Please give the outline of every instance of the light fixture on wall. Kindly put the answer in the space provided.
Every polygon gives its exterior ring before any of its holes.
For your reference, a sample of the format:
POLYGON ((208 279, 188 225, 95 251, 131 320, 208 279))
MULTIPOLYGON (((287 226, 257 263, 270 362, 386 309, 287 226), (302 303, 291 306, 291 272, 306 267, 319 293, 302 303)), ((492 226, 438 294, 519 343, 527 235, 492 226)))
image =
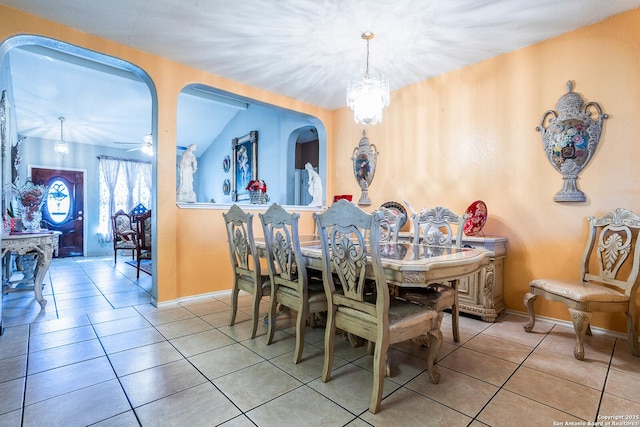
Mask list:
POLYGON ((385 76, 381 74, 370 73, 369 68, 369 42, 375 35, 371 32, 364 32, 361 37, 367 42, 367 48, 366 67, 365 74, 358 78, 348 81, 346 94, 347 104, 354 112, 354 119, 356 123, 361 123, 367 125, 374 125, 380 122, 382 118, 382 111, 389 103, 389 83, 385 76))
POLYGON ((68 143, 64 141, 63 136, 63 123, 65 119, 64 117, 57 117, 60 121, 60 140, 56 141, 55 144, 54 149, 56 153, 61 154, 63 155, 68 153, 69 149, 68 143))
POLYGON ((145 144, 142 148, 141 151, 147 155, 151 156, 154 155, 152 141, 153 143, 152 134, 147 134, 143 136, 143 140, 145 144))

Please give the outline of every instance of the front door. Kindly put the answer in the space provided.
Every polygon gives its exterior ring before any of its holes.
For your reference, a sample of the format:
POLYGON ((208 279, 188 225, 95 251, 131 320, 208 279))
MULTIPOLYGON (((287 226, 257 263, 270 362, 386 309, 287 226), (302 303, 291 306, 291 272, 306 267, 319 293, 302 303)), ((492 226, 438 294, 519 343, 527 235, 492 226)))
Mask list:
POLYGON ((42 220, 50 230, 60 231, 58 257, 84 256, 83 246, 84 192, 84 171, 37 168, 33 167, 30 172, 33 183, 46 185, 48 189, 48 197, 43 209, 42 220))

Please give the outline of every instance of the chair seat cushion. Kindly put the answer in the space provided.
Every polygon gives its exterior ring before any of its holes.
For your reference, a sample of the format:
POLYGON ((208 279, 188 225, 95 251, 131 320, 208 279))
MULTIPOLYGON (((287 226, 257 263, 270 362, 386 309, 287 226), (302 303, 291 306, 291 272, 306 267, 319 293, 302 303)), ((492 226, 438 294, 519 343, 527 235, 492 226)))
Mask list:
POLYGON ((136 245, 134 241, 128 240, 124 240, 126 241, 121 241, 116 243, 116 248, 119 249, 135 249, 136 247, 136 245))
POLYGON ((390 304, 389 313, 389 330, 408 328, 415 324, 423 323, 425 320, 437 318, 437 313, 435 310, 427 308, 421 305, 396 299, 392 299, 390 304))
POLYGON ((399 297, 428 307, 437 311, 441 311, 452 306, 455 301, 455 290, 449 286, 441 284, 434 284, 424 288, 400 288, 399 293, 399 297))
POLYGON ((530 286, 532 289, 536 288, 555 295, 572 300, 584 302, 628 302, 630 298, 623 293, 614 289, 596 283, 588 282, 587 283, 563 281, 544 279, 537 279, 530 282, 530 286))

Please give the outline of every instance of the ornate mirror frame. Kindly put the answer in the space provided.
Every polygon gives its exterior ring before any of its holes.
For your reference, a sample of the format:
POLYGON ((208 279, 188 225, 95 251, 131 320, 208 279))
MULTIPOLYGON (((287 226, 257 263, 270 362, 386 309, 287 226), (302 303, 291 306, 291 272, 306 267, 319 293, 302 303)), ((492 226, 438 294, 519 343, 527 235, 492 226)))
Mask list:
POLYGON ((258 172, 258 164, 257 160, 258 154, 258 131, 254 130, 241 137, 232 139, 233 166, 232 169, 232 183, 231 197, 234 202, 250 199, 248 190, 246 188, 250 180, 257 180, 258 172))

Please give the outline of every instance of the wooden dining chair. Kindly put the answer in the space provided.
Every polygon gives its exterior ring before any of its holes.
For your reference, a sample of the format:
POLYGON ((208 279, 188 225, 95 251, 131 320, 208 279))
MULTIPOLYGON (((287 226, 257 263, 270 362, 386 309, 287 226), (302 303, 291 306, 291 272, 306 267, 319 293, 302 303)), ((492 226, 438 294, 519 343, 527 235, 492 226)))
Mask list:
POLYGON ((137 253, 137 279, 140 275, 141 262, 143 259, 148 260, 152 260, 152 210, 147 210, 144 214, 136 216, 137 247, 136 249, 137 253))
POLYGON ((626 314, 628 339, 633 356, 640 356, 640 348, 637 330, 638 326, 636 297, 638 286, 638 275, 640 267, 640 248, 638 244, 640 229, 640 216, 629 210, 619 208, 600 217, 588 217, 589 230, 587 242, 581 259, 579 280, 574 281, 551 279, 535 279, 530 282, 530 291, 524 296, 524 302, 531 320, 523 326, 526 332, 532 332, 535 324, 534 303, 539 295, 550 301, 558 301, 567 305, 576 333, 576 344, 574 350, 574 357, 579 360, 584 360, 584 334, 591 335, 590 322, 593 312, 622 313, 626 314))
POLYGON ((308 276, 300 247, 298 228, 299 213, 290 213, 278 204, 274 202, 265 213, 259 214, 263 229, 267 256, 267 263, 271 285, 267 340, 268 346, 272 342, 277 323, 276 308, 278 304, 289 308, 297 312, 296 323, 296 344, 293 356, 293 364, 301 362, 304 345, 305 332, 307 321, 315 313, 327 311, 327 301, 323 286, 322 280, 308 276))
POLYGON ((114 263, 117 263, 117 251, 122 250, 131 251, 132 256, 132 260, 135 259, 135 255, 137 252, 137 233, 132 223, 131 216, 122 210, 118 210, 111 218, 113 239, 114 263))
POLYGON ((397 210, 385 207, 380 207, 379 209, 383 214, 383 219, 381 223, 380 242, 389 242, 394 243, 398 241, 398 237, 402 223, 406 220, 405 214, 397 211, 397 210))
POLYGON ((373 355, 373 386, 369 409, 374 414, 380 410, 389 345, 421 336, 428 331, 431 342, 428 352, 427 369, 430 380, 437 384, 440 377, 433 366, 443 338, 438 325, 437 313, 429 308, 390 297, 379 251, 380 222, 383 215, 378 211, 370 215, 346 200, 339 200, 322 213, 314 213, 321 241, 323 282, 328 303, 328 312, 324 346, 325 350, 323 370, 321 380, 327 383, 331 378, 336 330, 341 330, 363 338, 374 344, 373 355), (365 293, 368 269, 374 276, 367 279, 375 281, 375 293, 365 293), (341 287, 341 292, 337 292, 337 285, 341 287))
POLYGON ((238 306, 238 297, 240 290, 247 292, 253 296, 252 305, 252 330, 250 338, 255 338, 259 314, 259 305, 263 295, 268 294, 270 284, 268 275, 262 275, 260 261, 256 248, 253 231, 253 213, 244 211, 235 203, 223 216, 226 226, 230 257, 233 273, 233 284, 231 296, 232 311, 229 326, 234 325, 238 306))
MULTIPOLYGON (((449 248, 453 247, 460 248, 464 224, 469 215, 460 215, 456 214, 446 207, 438 206, 431 209, 426 209, 412 215, 413 229, 413 242, 422 244, 449 248)), ((445 309, 451 309, 452 330, 454 342, 459 342, 459 313, 457 283, 458 279, 445 283, 433 283, 424 288, 401 287, 397 289, 397 296, 403 299, 427 306, 437 311, 441 321, 445 309)))

